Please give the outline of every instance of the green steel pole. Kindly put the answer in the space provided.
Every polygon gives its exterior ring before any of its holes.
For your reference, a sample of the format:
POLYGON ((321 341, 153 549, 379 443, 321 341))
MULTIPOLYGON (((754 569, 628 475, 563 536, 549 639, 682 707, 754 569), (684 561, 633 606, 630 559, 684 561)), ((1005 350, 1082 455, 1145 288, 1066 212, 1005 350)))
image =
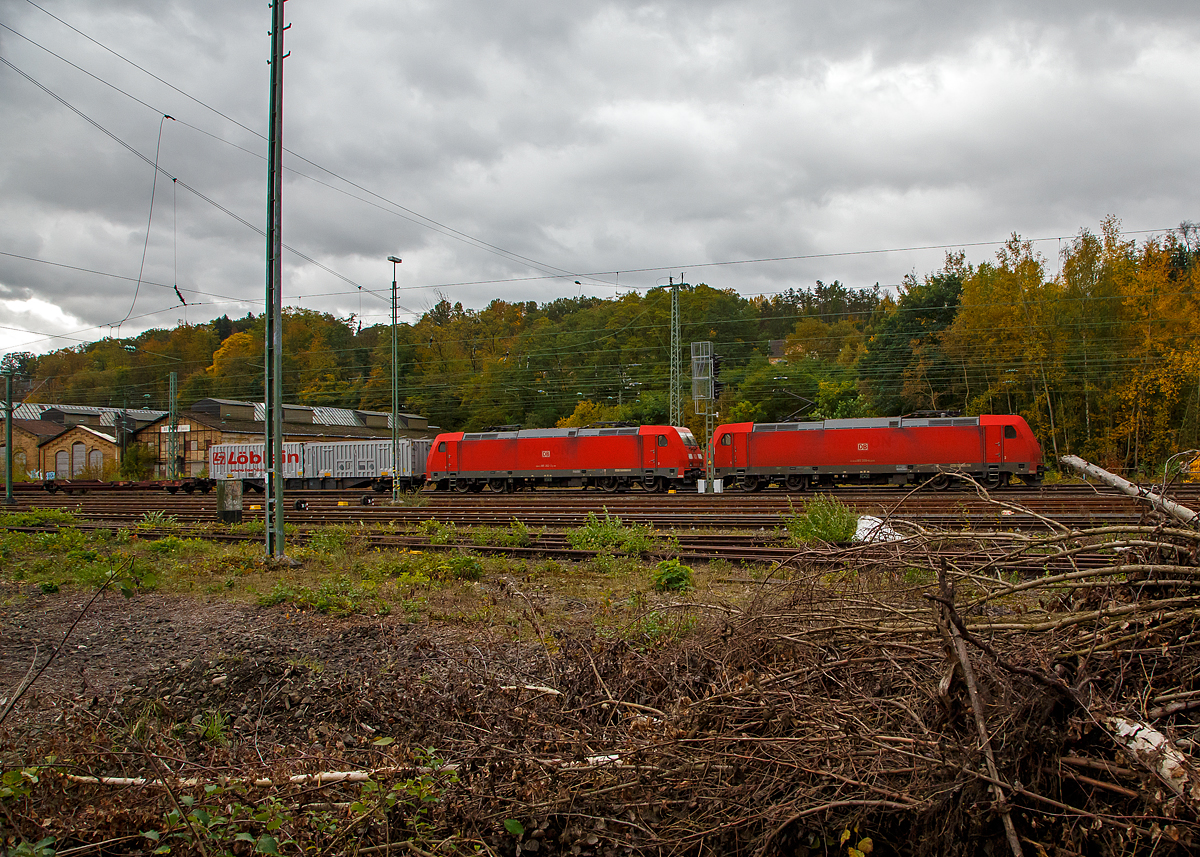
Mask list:
POLYGON ((5 373, 6 380, 5 415, 5 494, 4 505, 15 505, 13 494, 13 461, 12 438, 12 417, 13 413, 12 394, 13 374, 11 370, 5 373))

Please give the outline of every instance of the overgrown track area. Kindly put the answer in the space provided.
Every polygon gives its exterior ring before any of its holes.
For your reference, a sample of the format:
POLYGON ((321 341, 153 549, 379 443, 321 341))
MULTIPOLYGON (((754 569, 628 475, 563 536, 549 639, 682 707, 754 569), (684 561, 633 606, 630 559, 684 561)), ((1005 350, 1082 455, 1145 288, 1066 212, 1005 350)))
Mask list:
POLYGON ((530 496, 420 496, 399 507, 344 505, 341 495, 307 495, 307 511, 288 510, 288 560, 264 560, 261 518, 232 526, 212 522, 212 498, 84 494, 59 507, 0 516, 0 851, 19 857, 301 854, 538 855, 693 857, 1072 855, 1183 857, 1200 841, 1200 534, 1104 491, 1041 491, 996 493, 1000 506, 976 495, 866 491, 801 495, 642 496, 549 491, 530 496), (847 504, 890 517, 891 540, 849 543, 859 517, 847 504))
MULTIPOLYGON (((1017 509, 1006 510, 979 497, 975 492, 889 489, 844 489, 789 494, 778 490, 750 493, 732 491, 718 495, 675 494, 653 495, 635 491, 623 494, 563 489, 496 495, 485 492, 474 496, 424 491, 400 506, 390 506, 390 495, 358 492, 309 491, 289 493, 285 498, 284 519, 298 525, 348 522, 409 524, 433 519, 463 525, 503 526, 515 518, 534 527, 576 527, 591 513, 611 512, 625 520, 666 528, 702 527, 736 529, 771 528, 779 524, 779 516, 802 506, 811 497, 832 496, 861 514, 896 517, 923 524, 974 527, 1039 527, 1038 519, 1017 509), (294 509, 297 499, 307 505, 307 509, 294 509)), ((23 491, 18 496, 18 508, 61 508, 73 510, 86 519, 122 526, 139 519, 147 512, 161 511, 185 522, 216 520, 216 494, 171 495, 161 491, 122 491, 70 494, 23 491)), ((1015 488, 992 492, 992 499, 1074 526, 1137 522, 1146 507, 1109 488, 1077 485, 1015 488)), ((245 521, 262 517, 263 495, 245 495, 245 521)), ((1182 503, 1200 504, 1200 488, 1189 486, 1171 492, 1182 503)))

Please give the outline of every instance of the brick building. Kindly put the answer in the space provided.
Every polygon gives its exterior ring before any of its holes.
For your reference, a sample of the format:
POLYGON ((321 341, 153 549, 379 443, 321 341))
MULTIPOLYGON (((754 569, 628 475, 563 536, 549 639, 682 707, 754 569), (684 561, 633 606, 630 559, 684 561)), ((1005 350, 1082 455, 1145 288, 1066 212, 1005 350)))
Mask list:
MULTIPOLYGON (((22 419, 14 417, 12 429, 13 451, 13 469, 16 481, 41 478, 44 468, 39 445, 66 431, 65 426, 40 419, 22 419)), ((0 481, 3 481, 5 455, 4 434, 0 434, 0 481)), ((0 433, 5 431, 2 421, 0 421, 0 433)))
POLYGON ((44 477, 58 480, 78 478, 91 479, 115 479, 120 463, 120 449, 116 436, 86 425, 76 425, 62 431, 58 435, 39 444, 39 453, 44 477))

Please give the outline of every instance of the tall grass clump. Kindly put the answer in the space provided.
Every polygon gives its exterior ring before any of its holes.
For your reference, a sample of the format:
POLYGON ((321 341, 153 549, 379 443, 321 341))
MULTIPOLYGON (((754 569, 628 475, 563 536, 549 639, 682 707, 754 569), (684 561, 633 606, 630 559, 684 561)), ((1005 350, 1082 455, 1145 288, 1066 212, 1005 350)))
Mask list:
POLYGON ((807 502, 802 512, 798 513, 789 500, 789 512, 783 515, 783 522, 788 534, 789 543, 795 545, 849 542, 857 530, 858 514, 835 497, 817 496, 807 502))

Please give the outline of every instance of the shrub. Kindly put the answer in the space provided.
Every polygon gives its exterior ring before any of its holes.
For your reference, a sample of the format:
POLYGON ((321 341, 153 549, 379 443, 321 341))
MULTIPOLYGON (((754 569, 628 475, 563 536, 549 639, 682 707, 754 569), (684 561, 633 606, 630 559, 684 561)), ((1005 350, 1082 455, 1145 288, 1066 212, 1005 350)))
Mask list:
POLYGON ((653 539, 653 530, 649 526, 633 524, 623 524, 619 516, 610 515, 606 509, 603 518, 597 517, 594 512, 590 512, 583 526, 567 532, 566 537, 573 548, 583 550, 610 551, 619 551, 632 554, 641 554, 650 550, 653 539))
POLYGON ((659 562, 651 579, 655 590, 660 592, 671 591, 689 591, 694 589, 694 576, 692 567, 681 564, 677 557, 659 562))
POLYGON ((789 536, 790 543, 796 545, 816 543, 820 542, 835 543, 850 541, 857 530, 858 515, 835 497, 819 496, 807 501, 803 513, 797 514, 789 499, 790 511, 782 517, 789 536))

